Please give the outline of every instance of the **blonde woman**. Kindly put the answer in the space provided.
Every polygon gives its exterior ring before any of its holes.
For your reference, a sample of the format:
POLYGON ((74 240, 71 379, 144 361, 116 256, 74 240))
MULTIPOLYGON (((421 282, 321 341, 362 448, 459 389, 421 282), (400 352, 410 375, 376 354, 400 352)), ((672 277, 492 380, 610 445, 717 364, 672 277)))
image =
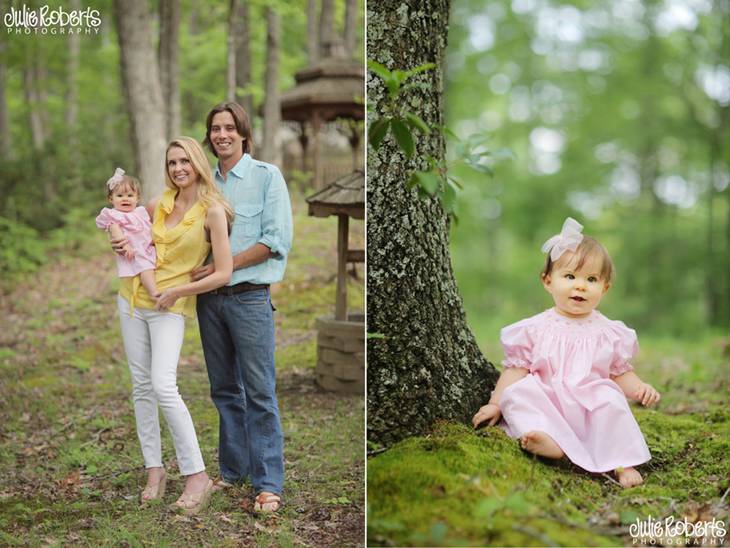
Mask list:
MULTIPOLYGON (((184 491, 173 505, 189 515, 199 512, 206 504, 212 489, 212 483, 206 472, 191 416, 178 391, 176 379, 177 366, 184 335, 184 318, 195 313, 195 295, 213 290, 229 283, 232 271, 232 256, 227 232, 233 213, 213 181, 205 155, 200 145, 193 138, 181 137, 170 142, 167 148, 165 178, 167 188, 160 197, 146 205, 152 220, 152 235, 157 254, 155 274, 159 297, 150 296, 144 286, 130 278, 123 281, 118 298, 122 334, 133 386, 132 392, 138 434, 148 478, 141 496, 142 503, 163 497, 166 484, 166 473, 162 463, 158 405, 162 410, 172 435, 180 472, 186 479, 184 491), (193 269, 202 265, 212 248, 214 272, 202 280, 193 282, 190 274, 193 269)), ((115 250, 119 251, 127 243, 122 238, 112 241, 115 250)))

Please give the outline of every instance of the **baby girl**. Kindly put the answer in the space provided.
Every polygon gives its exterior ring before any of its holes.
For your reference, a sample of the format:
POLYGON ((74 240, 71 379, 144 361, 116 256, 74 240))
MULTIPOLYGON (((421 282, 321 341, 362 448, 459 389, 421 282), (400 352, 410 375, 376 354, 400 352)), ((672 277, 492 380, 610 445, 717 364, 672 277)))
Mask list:
POLYGON ((152 242, 150 217, 145 208, 137 205, 140 199, 140 184, 137 179, 128 175, 121 168, 117 168, 114 174, 107 182, 107 198, 113 208, 103 208, 95 221, 99 228, 108 231, 113 239, 127 238, 128 243, 124 249, 124 254, 118 253, 116 257, 118 277, 133 277, 139 274, 140 281, 152 298, 158 296, 155 278, 156 251, 152 242))
POLYGON ((621 485, 627 487, 641 484, 644 480, 634 467, 648 461, 651 457, 643 436, 626 400, 630 398, 648 407, 660 400, 660 394, 636 375, 630 362, 638 350, 636 333, 620 321, 610 320, 596 310, 603 296, 610 288, 614 273, 612 260, 603 245, 593 238, 581 234, 583 226, 568 217, 560 234, 549 239, 542 248, 548 255, 541 277, 543 286, 552 296, 555 306, 541 313, 503 328, 500 334, 505 356, 504 368, 488 403, 479 409, 472 421, 475 427, 487 420, 490 427, 503 418, 505 431, 512 437, 520 439, 521 447, 534 454, 554 459, 566 456, 578 466, 590 472, 614 471, 621 485))

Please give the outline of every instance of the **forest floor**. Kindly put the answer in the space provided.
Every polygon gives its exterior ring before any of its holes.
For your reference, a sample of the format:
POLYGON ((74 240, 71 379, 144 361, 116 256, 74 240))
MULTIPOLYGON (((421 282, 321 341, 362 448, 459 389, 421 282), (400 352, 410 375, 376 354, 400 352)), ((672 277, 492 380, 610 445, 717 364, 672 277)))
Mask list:
POLYGON ((475 431, 470 427, 449 422, 436 425, 430 435, 406 439, 383 453, 368 459, 368 546, 644 546, 648 545, 727 546, 723 531, 730 528, 730 410, 726 402, 730 387, 730 337, 708 336, 702 340, 689 341, 643 338, 640 358, 635 361, 637 372, 662 393, 662 400, 654 410, 631 405, 652 454, 651 461, 639 467, 646 483, 631 489, 622 489, 611 474, 587 474, 568 462, 552 462, 529 455, 496 426, 475 431), (700 540, 671 535, 678 530, 665 527, 667 518, 692 524, 716 522, 715 535, 700 540), (666 535, 634 537, 630 525, 650 519, 660 522, 666 535))
MULTIPOLYGON (((273 516, 254 515, 250 484, 213 494, 209 507, 196 517, 184 517, 167 508, 183 489, 184 481, 177 468, 170 434, 163 425, 163 457, 170 479, 164 501, 140 508, 138 495, 146 482, 131 404, 131 385, 120 336, 114 297, 118 286, 112 254, 100 231, 76 250, 52 257, 46 267, 0 296, 0 469, 0 545, 227 546, 362 546, 364 541, 364 397, 326 393, 315 385, 316 338, 315 317, 332 314, 334 307, 336 260, 336 218, 309 218, 302 198, 294 198, 295 239, 285 280, 272 289, 276 323, 278 395, 285 439, 286 475, 282 510, 273 516)), ((196 322, 189 319, 178 374, 179 389, 193 417, 208 473, 217 477, 218 416, 212 402, 196 322)), ((348 286, 350 309, 363 310, 363 270, 360 264, 357 280, 351 277, 348 286)), ((362 223, 351 223, 351 247, 363 248, 362 223)), ((96 231, 90 218, 89 231, 96 231)))

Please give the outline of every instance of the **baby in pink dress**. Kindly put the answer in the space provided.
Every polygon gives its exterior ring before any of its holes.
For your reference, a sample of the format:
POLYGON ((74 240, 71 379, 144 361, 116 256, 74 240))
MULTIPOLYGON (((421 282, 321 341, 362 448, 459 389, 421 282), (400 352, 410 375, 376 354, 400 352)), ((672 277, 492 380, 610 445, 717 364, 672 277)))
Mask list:
POLYGON ((124 170, 117 168, 114 174, 107 182, 107 197, 113 208, 103 208, 96 219, 96 225, 101 229, 108 231, 113 239, 126 238, 128 243, 124 248, 124 254, 117 253, 116 258, 119 277, 133 277, 139 274, 141 283, 152 297, 158 295, 155 279, 156 252, 152 242, 150 217, 145 207, 137 206, 140 196, 140 184, 137 179, 124 174, 124 170))
POLYGON ((519 438, 524 449, 537 455, 557 459, 566 456, 575 464, 590 472, 615 471, 621 485, 628 487, 641 484, 644 480, 634 467, 651 459, 650 452, 625 398, 631 398, 648 406, 660 401, 659 393, 635 374, 630 362, 638 350, 636 333, 621 322, 608 319, 595 309, 610 286, 613 278, 613 264, 606 250, 597 240, 581 234, 583 226, 568 217, 561 233, 548 240, 542 248, 548 255, 541 277, 544 287, 553 297, 556 307, 501 329, 501 339, 505 355, 504 368, 488 404, 479 409, 472 421, 475 427, 487 420, 490 427, 503 418, 505 431, 512 437, 519 438))

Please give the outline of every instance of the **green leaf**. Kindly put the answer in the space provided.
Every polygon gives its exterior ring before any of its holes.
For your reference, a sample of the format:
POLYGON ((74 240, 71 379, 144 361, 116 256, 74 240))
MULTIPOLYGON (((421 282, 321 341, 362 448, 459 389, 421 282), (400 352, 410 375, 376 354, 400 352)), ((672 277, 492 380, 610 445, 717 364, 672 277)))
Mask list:
POLYGON ((430 134, 430 129, 428 125, 418 116, 410 112, 407 112, 404 114, 406 122, 414 129, 418 129, 425 134, 430 134))
POLYGON ((503 506, 503 502, 495 497, 489 497, 480 501, 477 505, 474 512, 475 517, 483 519, 491 517, 496 511, 500 510, 503 506))
POLYGON ((619 514, 620 521, 622 525, 629 525, 635 522, 639 517, 636 511, 630 510, 622 510, 619 514))
POLYGON ((427 194, 427 195, 432 196, 439 190, 440 184, 439 178, 435 172, 431 171, 424 172, 422 171, 416 171, 411 177, 412 181, 415 177, 415 184, 427 194))
POLYGON ((511 149, 505 148, 494 151, 493 155, 495 159, 507 159, 516 160, 516 155, 511 149))
POLYGON ((405 72, 406 78, 407 78, 419 73, 435 68, 437 66, 433 63, 425 63, 405 72))
POLYGON ((482 173, 492 176, 494 171, 487 165, 475 162, 467 161, 466 164, 471 168, 482 173))
POLYGON ((432 525, 430 532, 430 540, 436 545, 440 545, 445 538, 448 531, 448 526, 440 521, 432 525))
POLYGON ((467 139, 467 141, 469 148, 473 149, 487 142, 490 138, 490 136, 482 133, 476 133, 470 135, 467 139))
POLYGON ((524 496, 520 493, 515 493, 510 495, 505 502, 505 507, 511 510, 517 514, 521 514, 523 515, 529 513, 531 508, 529 503, 525 500, 524 496))
POLYGON ((384 81, 388 80, 391 76, 391 72, 383 65, 373 60, 368 60, 367 64, 370 70, 384 81))
POLYGON ((390 123, 390 118, 381 118, 371 124, 368 131, 368 140, 373 149, 377 150, 385 137, 387 133, 390 123))
POLYGON ((392 75, 385 80, 385 84, 391 98, 394 98, 398 94, 400 87, 400 82, 392 75))
POLYGON ((443 129, 444 134, 454 140, 458 142, 462 142, 461 141, 457 135, 451 130, 445 127, 443 129))
POLYGON ((399 88, 407 78, 408 77, 406 73, 404 71, 400 70, 394 70, 392 73, 392 78, 396 81, 399 88))
POLYGON ((367 334, 366 332, 366 337, 368 340, 373 339, 386 339, 387 337, 385 334, 373 332, 373 333, 368 332, 367 334))
POLYGON ((447 178, 448 181, 456 187, 454 188, 460 189, 458 190, 463 190, 463 185, 461 181, 454 176, 450 175, 447 178))
POLYGON ((455 188, 447 180, 447 184, 445 186, 444 192, 441 197, 441 199, 444 209, 447 214, 453 212, 455 208, 457 198, 457 194, 455 188))
POLYGON ((396 141, 405 154, 407 158, 411 158, 415 151, 415 146, 412 134, 402 119, 395 118, 391 122, 391 127, 396 140, 396 141))

